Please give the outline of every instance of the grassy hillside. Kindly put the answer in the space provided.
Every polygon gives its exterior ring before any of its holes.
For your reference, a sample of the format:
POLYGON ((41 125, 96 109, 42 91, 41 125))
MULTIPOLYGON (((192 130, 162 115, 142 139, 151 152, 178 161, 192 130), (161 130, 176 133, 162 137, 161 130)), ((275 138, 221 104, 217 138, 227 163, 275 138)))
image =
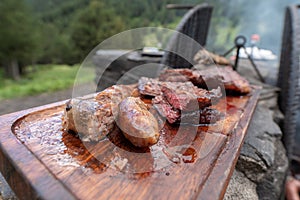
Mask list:
MULTIPOLYGON (((3 71, 0 71, 0 100, 12 98, 25 96, 34 95, 45 92, 50 92, 68 88, 73 86, 76 75, 80 65, 71 66, 65 65, 41 65, 37 66, 30 66, 28 70, 34 70, 28 74, 18 81, 14 81, 3 77, 3 71)), ((80 79, 82 83, 94 80, 94 75, 93 69, 86 69, 85 68, 86 72, 80 79)))

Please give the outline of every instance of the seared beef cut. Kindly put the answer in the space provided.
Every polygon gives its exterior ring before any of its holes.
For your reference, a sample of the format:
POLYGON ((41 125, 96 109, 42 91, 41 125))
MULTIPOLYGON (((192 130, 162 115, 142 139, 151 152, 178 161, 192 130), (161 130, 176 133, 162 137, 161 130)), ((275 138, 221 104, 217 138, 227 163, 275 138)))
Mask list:
POLYGON ((206 108, 202 110, 198 110, 190 112, 182 112, 179 110, 172 107, 166 99, 162 96, 156 96, 152 101, 153 106, 162 117, 166 118, 169 123, 172 124, 181 122, 187 124, 195 124, 193 125, 201 124, 208 124, 217 122, 222 116, 222 114, 218 111, 214 109, 206 108))
MULTIPOLYGON (((243 94, 247 94, 247 93, 251 92, 251 88, 248 81, 243 77, 241 76, 235 71, 230 67, 225 67, 220 69, 220 74, 222 74, 224 78, 222 82, 224 83, 226 89, 230 91, 235 92, 235 91, 243 94)), ((205 73, 209 73, 208 71, 205 73)))
POLYGON ((205 70, 197 70, 193 71, 193 74, 197 75, 202 78, 205 82, 208 82, 216 77, 215 79, 217 79, 221 81, 224 86, 225 90, 233 93, 246 94, 250 92, 251 90, 249 83, 245 78, 241 76, 235 71, 230 67, 220 67, 218 68, 209 68, 205 70))
POLYGON ((161 82, 156 79, 144 77, 141 77, 138 82, 138 89, 140 93, 140 94, 149 96, 153 96, 153 97, 161 94, 161 82))
POLYGON ((189 69, 183 68, 185 69, 168 69, 164 71, 159 75, 159 79, 160 81, 177 82, 183 82, 190 81, 193 76, 193 71, 189 69))
POLYGON ((203 70, 179 69, 169 69, 160 74, 159 79, 161 81, 177 82, 190 81, 195 85, 199 87, 207 89, 207 87, 213 88, 218 85, 223 84, 226 91, 234 93, 243 94, 249 93, 251 90, 250 86, 247 80, 241 76, 230 67, 221 67, 217 68, 210 68, 203 70))
POLYGON ((162 90, 163 94, 169 103, 176 109, 178 109, 182 111, 193 111, 197 110, 202 109, 211 105, 213 104, 211 103, 217 102, 218 99, 222 97, 221 91, 220 88, 214 89, 210 91, 196 87, 190 82, 184 82, 186 83, 178 84, 166 84, 162 86, 162 90))
POLYGON ((204 110, 199 110, 191 112, 181 113, 181 122, 187 124, 195 124, 193 125, 201 124, 205 124, 205 125, 217 123, 216 122, 221 119, 224 115, 217 110, 216 109, 206 108, 202 109, 204 110))
POLYGON ((180 120, 180 110, 176 109, 173 108, 165 98, 161 95, 160 96, 156 96, 153 100, 152 98, 152 103, 154 107, 162 117, 165 117, 168 121, 168 122, 172 124, 178 121, 179 118, 180 120))
POLYGON ((224 65, 226 66, 230 65, 230 61, 226 58, 217 54, 210 52, 205 49, 200 49, 196 54, 194 57, 194 61, 197 63, 207 65, 215 64, 215 63, 220 65, 224 65))
MULTIPOLYGON (((160 81, 157 79, 149 78, 145 77, 141 77, 139 80, 138 85, 138 89, 140 93, 140 94, 154 97, 162 94, 162 88, 165 87, 181 88, 182 87, 187 88, 194 87, 193 83, 189 81, 183 80, 185 81, 177 81, 180 79, 172 79, 175 81, 160 81)), ((180 76, 175 76, 178 77, 180 76)))
POLYGON ((114 85, 97 94, 92 98, 89 99, 75 98, 67 102, 65 113, 63 119, 63 129, 67 131, 72 131, 78 133, 82 140, 87 141, 98 141, 105 137, 114 127, 114 123, 118 113, 118 104, 125 98, 131 95, 131 93, 134 89, 134 86, 114 85))
POLYGON ((181 69, 169 69, 165 70, 159 75, 159 79, 160 81, 179 82, 184 82, 189 81, 193 83, 194 85, 199 86, 204 86, 205 88, 205 83, 201 76, 200 78, 199 75, 199 74, 194 73, 194 70, 193 70, 185 68, 181 69))

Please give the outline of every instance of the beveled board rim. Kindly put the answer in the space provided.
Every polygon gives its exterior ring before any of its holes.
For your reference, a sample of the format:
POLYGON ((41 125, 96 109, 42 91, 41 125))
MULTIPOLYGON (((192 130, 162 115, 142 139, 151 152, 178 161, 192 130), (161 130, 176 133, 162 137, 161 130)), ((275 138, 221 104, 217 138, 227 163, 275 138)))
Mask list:
POLYGON ((20 111, 0 116, 0 155, 2 158, 0 164, 0 171, 12 189, 20 199, 77 199, 72 192, 67 189, 51 172, 29 149, 18 140, 12 130, 14 123, 30 114, 47 109, 55 107, 62 106, 67 100, 41 106, 20 111), (42 177, 36 177, 37 173, 42 174, 42 177), (14 176, 19 177, 14 181, 14 176), (21 181, 23 183, 17 183, 17 181, 21 181))
MULTIPOLYGON (((3 175, 11 187, 20 198, 62 199, 78 199, 60 180, 58 180, 55 176, 42 162, 39 158, 17 139, 12 130, 13 127, 16 122, 30 114, 52 108, 63 106, 67 100, 58 102, 25 110, 0 116, 0 156, 7 158, 0 161, 0 170, 3 175), (21 177, 28 186, 29 187, 24 187, 35 191, 21 191, 20 193, 18 186, 15 186, 15 182, 12 178, 12 174, 15 174, 21 177), (30 172, 30 166, 32 165, 44 175, 43 177, 36 177, 34 172, 30 172), (56 192, 52 192, 48 188, 53 188, 56 192), (11 170, 6 170, 5 167, 11 168, 11 170), (22 155, 26 153, 26 157, 22 155)), ((246 103, 245 111, 238 123, 238 126, 233 130, 232 134, 228 139, 228 144, 222 150, 209 176, 203 185, 199 185, 197 199, 223 199, 227 187, 239 155, 241 147, 244 141, 245 136, 258 100, 260 91, 260 87, 256 86, 252 86, 253 90, 247 104, 246 103), (226 169, 222 177, 220 177, 215 172, 226 169), (224 159, 229 159, 228 165, 224 166, 224 159), (214 183, 219 182, 219 184, 214 183)))

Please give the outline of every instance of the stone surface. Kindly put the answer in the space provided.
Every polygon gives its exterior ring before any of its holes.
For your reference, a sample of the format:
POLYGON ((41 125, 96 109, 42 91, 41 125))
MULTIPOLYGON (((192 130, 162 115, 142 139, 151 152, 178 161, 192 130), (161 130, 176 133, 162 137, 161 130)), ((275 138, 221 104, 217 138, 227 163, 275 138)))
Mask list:
MULTIPOLYGON (((246 192, 252 192, 252 195, 257 195, 259 199, 270 199, 274 200, 283 198, 283 188, 288 167, 288 162, 285 150, 281 141, 282 133, 278 125, 283 118, 282 113, 278 110, 277 101, 278 88, 268 84, 261 83, 258 79, 252 67, 242 62, 239 72, 249 80, 253 84, 262 86, 260 98, 249 127, 247 133, 236 167, 236 170, 240 172, 239 176, 232 176, 231 180, 226 193, 226 198, 231 199, 227 196, 235 198, 236 194, 230 188, 240 188, 245 183, 240 183, 234 179, 240 180, 243 174, 245 182, 250 181, 255 185, 255 190, 250 189, 246 192)), ((267 78, 266 82, 275 84, 276 74, 276 68, 268 68, 264 67, 260 69, 263 75, 268 77, 267 78)), ((241 195, 239 199, 248 199, 242 196, 241 195)))
MULTIPOLYGON (((274 138, 275 140, 277 136, 279 139, 282 135, 281 131, 279 127, 273 120, 271 111, 260 105, 258 105, 253 115, 250 126, 249 125, 248 132, 249 134, 246 135, 246 139, 245 144, 248 144, 254 148, 259 150, 259 154, 261 154, 262 159, 265 160, 269 167, 273 163, 274 157, 273 152, 272 155, 269 155, 265 154, 270 152, 268 151, 274 151, 274 147, 268 143, 274 143, 274 138)), ((241 152, 247 154, 247 152, 243 151, 241 152)))
POLYGON ((275 161, 273 165, 268 169, 265 175, 261 181, 257 184, 257 193, 259 197, 259 199, 263 200, 276 199, 283 199, 284 195, 283 189, 287 171, 288 166, 288 162, 282 142, 276 139, 275 144, 275 161))
POLYGON ((1 190, 0 191, 1 193, 0 200, 16 200, 18 199, 15 194, 10 188, 6 181, 2 175, 0 175, 0 186, 1 190))
POLYGON ((259 199, 257 194, 256 191, 256 184, 251 181, 241 172, 237 170, 234 170, 233 174, 228 187, 226 193, 224 197, 224 200, 240 200, 245 199, 250 200, 257 200, 259 199))
POLYGON ((288 167, 288 162, 283 145, 280 139, 277 134, 266 134, 264 139, 260 140, 255 139, 252 135, 251 129, 249 127, 248 135, 242 148, 241 153, 236 167, 239 171, 240 169, 248 179, 254 182, 257 186, 256 190, 259 197, 259 199, 280 199, 283 194, 283 188, 286 175, 288 167), (249 143, 258 143, 256 147, 248 147, 249 143), (265 144, 269 144, 265 146, 265 144))
POLYGON ((259 182, 265 175, 268 169, 274 165, 275 157, 275 153, 277 150, 276 144, 280 141, 281 135, 281 131, 277 124, 273 120, 271 111, 260 105, 258 105, 255 111, 250 125, 245 140, 244 144, 241 150, 240 156, 237 164, 237 168, 241 171, 251 180, 255 182, 259 182))

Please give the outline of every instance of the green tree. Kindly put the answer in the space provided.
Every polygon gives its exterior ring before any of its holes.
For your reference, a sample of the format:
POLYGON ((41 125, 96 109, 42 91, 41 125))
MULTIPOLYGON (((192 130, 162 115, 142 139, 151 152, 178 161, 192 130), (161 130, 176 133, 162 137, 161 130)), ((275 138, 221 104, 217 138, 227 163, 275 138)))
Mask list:
POLYGON ((39 38, 37 29, 35 25, 35 21, 30 10, 22 0, 0 0, 0 5, 0 59, 5 69, 5 73, 7 77, 10 77, 15 79, 19 79, 23 68, 22 67, 29 63, 33 62, 36 57, 36 51, 38 47, 38 38, 39 38))
POLYGON ((95 1, 91 1, 89 5, 80 13, 78 17, 74 22, 73 27, 71 33, 71 38, 76 48, 78 55, 80 59, 84 58, 94 47, 104 40, 113 35, 123 30, 124 30, 124 24, 121 18, 116 14, 112 8, 108 8, 104 6, 101 2, 95 1))
POLYGON ((53 24, 49 23, 45 23, 40 25, 41 28, 40 33, 43 39, 43 41, 40 46, 39 57, 37 62, 45 64, 49 63, 66 64, 73 64, 78 63, 78 59, 74 58, 72 51, 73 51, 73 44, 71 41, 70 36, 68 32, 60 32, 57 27, 53 24))

